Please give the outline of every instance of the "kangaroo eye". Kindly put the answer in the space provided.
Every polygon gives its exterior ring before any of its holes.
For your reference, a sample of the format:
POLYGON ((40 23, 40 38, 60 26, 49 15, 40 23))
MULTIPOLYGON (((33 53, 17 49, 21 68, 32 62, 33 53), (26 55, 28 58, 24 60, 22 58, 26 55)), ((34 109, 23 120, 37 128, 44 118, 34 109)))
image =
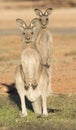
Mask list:
POLYGON ((25 35, 25 32, 23 32, 23 35, 25 35))
POLYGON ((41 17, 39 20, 41 21, 41 17))
POLYGON ((45 19, 48 21, 48 18, 45 19))
POLYGON ((33 35, 33 32, 30 33, 33 35))

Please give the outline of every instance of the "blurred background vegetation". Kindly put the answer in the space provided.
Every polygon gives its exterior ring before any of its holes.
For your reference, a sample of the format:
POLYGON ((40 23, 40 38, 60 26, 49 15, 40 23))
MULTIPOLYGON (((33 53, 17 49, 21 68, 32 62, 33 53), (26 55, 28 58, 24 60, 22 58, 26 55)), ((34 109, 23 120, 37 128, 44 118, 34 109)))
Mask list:
POLYGON ((74 7, 75 9, 76 5, 76 0, 0 0, 0 6, 2 1, 3 3, 4 1, 3 8, 5 7, 6 8, 12 8, 10 7, 15 8, 16 7, 17 8, 21 7, 20 8, 30 7, 28 8, 33 7, 47 7, 60 8, 69 7, 67 8, 72 7, 74 7), (15 2, 16 3, 18 3, 17 6, 14 7, 15 2), (9 3, 12 2, 12 4, 9 3), (22 3, 24 4, 21 4, 22 3))

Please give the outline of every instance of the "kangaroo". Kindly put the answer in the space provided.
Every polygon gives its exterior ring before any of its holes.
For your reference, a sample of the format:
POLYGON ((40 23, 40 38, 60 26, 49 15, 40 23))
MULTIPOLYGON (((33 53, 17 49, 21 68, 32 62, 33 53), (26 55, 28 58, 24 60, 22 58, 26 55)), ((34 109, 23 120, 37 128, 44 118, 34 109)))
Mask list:
POLYGON ((51 77, 52 65, 52 60, 51 56, 52 48, 52 44, 53 42, 51 33, 47 26, 48 24, 48 20, 49 22, 48 16, 51 14, 52 8, 47 8, 49 9, 45 9, 47 10, 43 13, 40 9, 36 9, 34 10, 37 16, 38 14, 39 18, 36 19, 34 23, 36 23, 37 24, 38 22, 38 26, 36 26, 37 33, 36 34, 36 43, 37 49, 38 49, 40 54, 42 58, 42 63, 47 69, 47 70, 49 77, 49 90, 48 90, 50 95, 50 93, 52 93, 51 81, 51 77))
POLYGON ((37 49, 34 39, 34 35, 35 35, 33 30, 34 28, 34 26, 32 26, 33 19, 31 22, 29 26, 27 26, 25 22, 21 19, 16 19, 16 21, 19 27, 22 31, 23 35, 23 40, 25 44, 25 46, 22 52, 21 57, 21 64, 16 68, 15 81, 17 91, 20 97, 21 102, 21 106, 22 110, 21 108, 22 117, 28 116, 27 115, 27 113, 25 100, 25 96, 27 97, 29 101, 31 101, 35 114, 36 113, 44 115, 48 115, 47 108, 47 102, 48 90, 47 86, 48 88, 48 76, 47 72, 46 67, 44 67, 41 63, 41 58, 40 54, 37 49))

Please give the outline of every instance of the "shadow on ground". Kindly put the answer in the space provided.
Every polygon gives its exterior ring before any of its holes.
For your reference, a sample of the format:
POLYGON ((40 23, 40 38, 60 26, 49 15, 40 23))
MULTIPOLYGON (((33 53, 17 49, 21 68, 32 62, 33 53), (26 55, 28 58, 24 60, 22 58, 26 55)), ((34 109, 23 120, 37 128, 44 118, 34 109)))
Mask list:
MULTIPOLYGON (((15 83, 8 84, 4 83, 0 83, 2 85, 6 87, 7 88, 7 92, 9 95, 9 97, 10 101, 14 102, 16 105, 17 103, 17 105, 20 111, 21 109, 21 105, 20 98, 15 87, 15 83)), ((25 100, 27 109, 30 109, 28 110, 33 111, 33 109, 30 101, 25 97, 25 100)), ((48 113, 53 113, 60 112, 60 110, 58 109, 54 109, 48 108, 48 113)), ((40 118, 41 118, 41 116, 37 117, 40 118)))
MULTIPOLYGON (((15 103, 16 103, 20 110, 21 110, 21 104, 19 96, 15 87, 15 83, 8 84, 4 83, 0 83, 2 85, 6 87, 7 88, 7 92, 5 93, 8 93, 9 97, 9 99, 15 103)), ((25 98, 26 102, 27 109, 29 109, 29 110, 33 111, 32 106, 30 102, 27 98, 25 98)))

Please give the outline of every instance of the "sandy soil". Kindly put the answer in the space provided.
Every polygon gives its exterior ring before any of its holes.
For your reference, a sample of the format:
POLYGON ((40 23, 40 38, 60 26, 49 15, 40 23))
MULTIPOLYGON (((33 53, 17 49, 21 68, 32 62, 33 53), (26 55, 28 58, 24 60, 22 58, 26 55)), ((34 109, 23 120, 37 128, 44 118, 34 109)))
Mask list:
MULTIPOLYGON (((54 43, 53 46, 53 54, 52 52, 53 60, 53 65, 52 80, 52 84, 53 92, 56 93, 76 93, 76 33, 75 35, 71 35, 67 34, 67 35, 62 34, 58 35, 53 34, 54 43)), ((13 86, 15 73, 16 66, 21 62, 19 61, 22 48, 22 46, 21 37, 19 36, 12 35, 10 36, 0 36, 0 93, 4 93, 8 91, 10 87, 11 91, 12 90, 14 85, 13 86)), ((36 15, 34 13, 33 9, 17 10, 7 10, 1 9, 0 12, 0 29, 6 29, 17 28, 16 21, 15 23, 16 18, 21 18, 25 20, 28 24, 30 22, 32 18, 36 17, 36 15)), ((62 9, 58 10, 54 9, 50 17, 49 24, 50 27, 57 28, 76 28, 76 9, 62 9)))
MULTIPOLYGON (((56 93, 76 93, 76 35, 71 35, 73 36, 66 34, 68 35, 57 35, 53 34, 54 41, 53 48, 52 58, 53 62, 52 77, 52 84, 53 92, 56 93)), ((15 80, 14 81, 16 67, 20 62, 20 56, 22 49, 22 44, 21 37, 19 36, 0 36, 0 69, 0 93, 4 93, 10 89, 13 90, 14 84, 13 84, 15 80)))

